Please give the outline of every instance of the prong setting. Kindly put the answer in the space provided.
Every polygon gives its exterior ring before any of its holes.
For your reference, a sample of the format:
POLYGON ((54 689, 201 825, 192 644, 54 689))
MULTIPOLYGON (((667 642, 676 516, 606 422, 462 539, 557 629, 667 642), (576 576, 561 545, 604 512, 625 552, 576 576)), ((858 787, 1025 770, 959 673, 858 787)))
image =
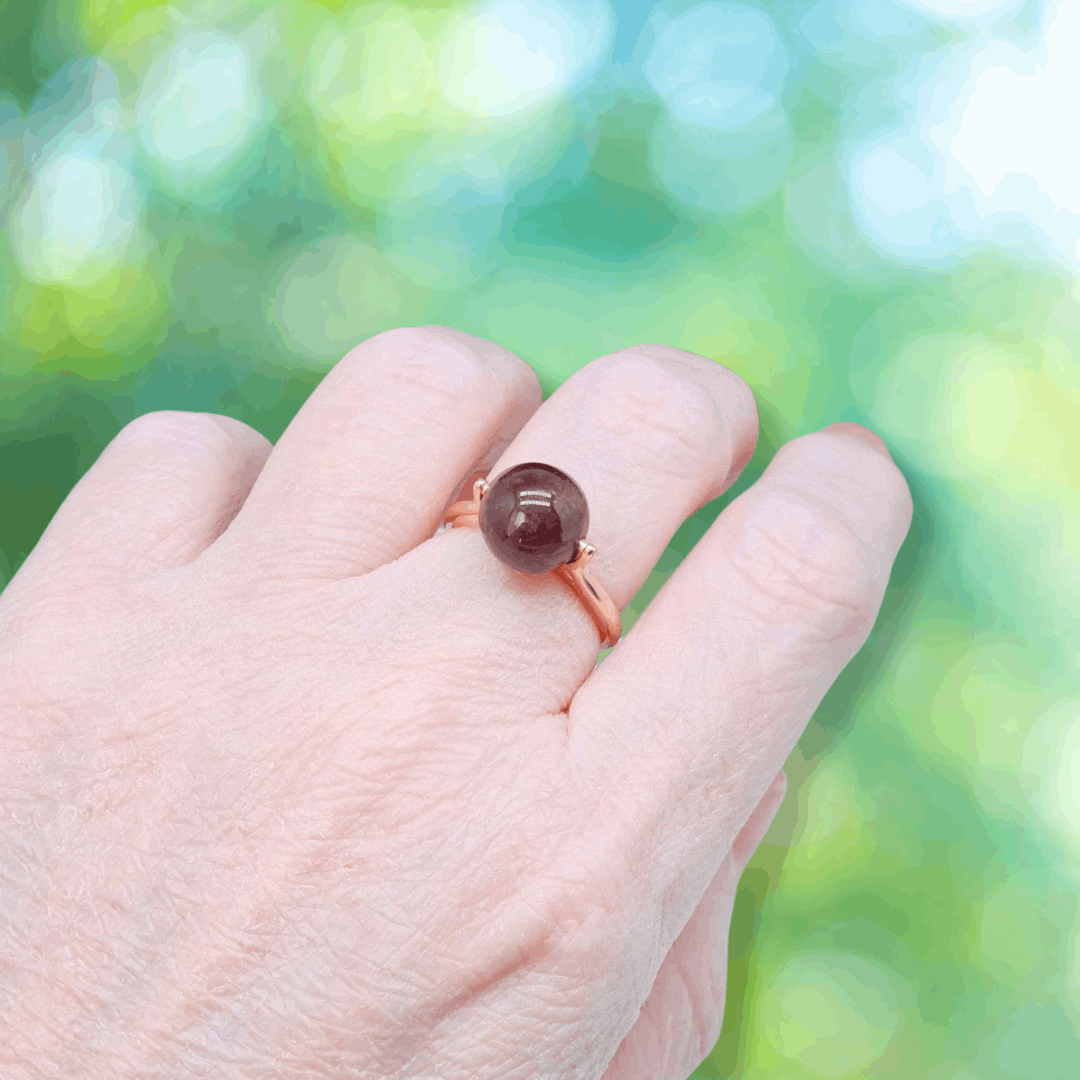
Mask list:
POLYGON ((578 541, 577 553, 573 559, 565 565, 579 567, 585 565, 592 558, 597 548, 583 539, 578 541))
POLYGON ((584 494, 572 479, 553 466, 533 462, 517 466, 503 473, 494 485, 485 478, 476 479, 472 486, 473 500, 455 502, 445 511, 449 528, 479 528, 490 550, 502 562, 521 573, 538 574, 548 570, 572 589, 590 613, 600 633, 603 647, 613 647, 622 637, 619 609, 586 567, 597 549, 584 538, 588 529, 588 509, 584 494), (551 556, 565 558, 569 552, 573 558, 554 565, 551 556), (550 551, 553 537, 558 541, 557 553, 550 551), (492 498, 481 504, 492 488, 497 488, 492 498))

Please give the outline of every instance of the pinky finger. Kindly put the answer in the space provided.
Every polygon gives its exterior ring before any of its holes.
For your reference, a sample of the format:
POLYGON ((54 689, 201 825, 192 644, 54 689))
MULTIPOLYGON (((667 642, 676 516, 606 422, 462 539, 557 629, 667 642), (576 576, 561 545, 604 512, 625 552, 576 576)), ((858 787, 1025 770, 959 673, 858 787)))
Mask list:
POLYGON ((786 792, 787 778, 781 769, 739 833, 729 853, 661 965, 641 1012, 603 1075, 601 1080, 685 1080, 709 1054, 721 1034, 727 981, 729 928, 739 880, 777 813, 786 792))

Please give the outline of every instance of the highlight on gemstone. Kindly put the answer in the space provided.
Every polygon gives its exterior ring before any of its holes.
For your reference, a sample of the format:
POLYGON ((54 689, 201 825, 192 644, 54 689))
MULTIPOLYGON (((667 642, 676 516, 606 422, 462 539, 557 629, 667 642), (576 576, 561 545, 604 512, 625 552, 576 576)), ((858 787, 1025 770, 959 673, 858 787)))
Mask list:
POLYGON ((490 550, 505 564, 518 571, 533 574, 544 573, 576 558, 578 541, 586 537, 589 521, 588 508, 584 494, 578 484, 564 472, 549 465, 534 462, 520 464, 507 470, 494 480, 480 503, 479 528, 490 550))

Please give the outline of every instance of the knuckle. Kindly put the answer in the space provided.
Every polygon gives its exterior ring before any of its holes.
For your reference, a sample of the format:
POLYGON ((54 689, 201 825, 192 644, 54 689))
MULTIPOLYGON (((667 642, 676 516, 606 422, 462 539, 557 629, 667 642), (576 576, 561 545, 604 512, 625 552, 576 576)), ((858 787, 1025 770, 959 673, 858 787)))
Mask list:
POLYGON ((375 335, 363 342, 358 348, 363 349, 373 347, 405 352, 428 351, 436 349, 446 341, 446 333, 443 327, 433 326, 409 326, 392 328, 375 335))
POLYGON ((186 463, 205 460, 230 463, 235 466, 264 461, 272 448, 270 441, 258 431, 238 419, 213 413, 161 410, 140 415, 125 425, 114 439, 115 452, 129 459, 134 457, 160 464, 162 456, 171 457, 179 450, 179 459, 186 463), (146 452, 148 447, 171 448, 172 453, 161 455, 146 452))
POLYGON ((241 421, 207 412, 189 412, 178 410, 157 410, 137 416, 122 428, 120 434, 125 438, 147 438, 152 440, 181 438, 190 440, 232 442, 240 433, 240 428, 259 437, 263 437, 241 421))
POLYGON ((478 387, 485 393, 493 391, 500 380, 500 366, 492 361, 492 351, 507 352, 496 347, 478 348, 481 340, 440 327, 420 326, 395 328, 372 337, 348 354, 331 372, 334 378, 353 379, 357 370, 369 370, 381 381, 388 378, 396 385, 410 387, 439 397, 457 399, 475 394, 478 387))
POLYGON ((205 414, 199 414, 213 419, 221 430, 227 435, 234 444, 246 447, 253 447, 268 452, 272 447, 270 440, 260 432, 241 420, 222 414, 205 414))
POLYGON ((606 410, 608 430, 630 437, 643 456, 643 463, 662 473, 681 476, 696 476, 701 469, 719 467, 724 456, 725 442, 716 400, 700 381, 689 377, 677 367, 651 357, 629 353, 619 354, 612 360, 609 374, 618 388, 606 410))
POLYGON ((754 394, 749 384, 740 376, 729 368, 704 356, 671 346, 656 344, 646 344, 632 347, 612 356, 635 356, 649 359, 681 375, 689 381, 696 382, 716 400, 734 399, 737 403, 756 408, 754 394))
POLYGON ((759 495, 752 513, 744 523, 735 568, 772 615, 812 627, 827 639, 841 639, 869 630, 876 615, 877 569, 865 544, 861 542, 835 510, 825 501, 805 492, 776 492, 759 495))
POLYGON ((913 508, 911 493, 903 473, 887 453, 875 448, 880 440, 865 429, 859 429, 873 438, 838 436, 827 430, 797 437, 779 449, 773 461, 782 469, 777 479, 785 490, 813 498, 833 509, 832 517, 847 521, 854 533, 862 539, 866 555, 898 548, 910 525, 913 508))
POLYGON ((122 433, 140 436, 154 436, 175 431, 206 431, 212 429, 209 414, 174 410, 156 410, 139 415, 131 420, 121 429, 122 433))

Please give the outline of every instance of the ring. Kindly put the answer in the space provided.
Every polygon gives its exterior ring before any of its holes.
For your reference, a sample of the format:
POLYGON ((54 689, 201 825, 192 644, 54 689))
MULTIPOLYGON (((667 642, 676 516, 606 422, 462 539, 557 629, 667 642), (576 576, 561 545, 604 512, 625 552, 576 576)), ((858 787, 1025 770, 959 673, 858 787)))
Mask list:
POLYGON ((566 473, 547 464, 532 462, 511 467, 490 483, 485 477, 474 481, 472 500, 453 503, 444 516, 453 528, 478 527, 488 547, 498 559, 515 571, 528 574, 552 573, 570 586, 590 613, 600 633, 602 647, 615 646, 621 635, 621 615, 609 595, 585 567, 597 549, 585 540, 589 522, 588 505, 581 487, 566 473))

